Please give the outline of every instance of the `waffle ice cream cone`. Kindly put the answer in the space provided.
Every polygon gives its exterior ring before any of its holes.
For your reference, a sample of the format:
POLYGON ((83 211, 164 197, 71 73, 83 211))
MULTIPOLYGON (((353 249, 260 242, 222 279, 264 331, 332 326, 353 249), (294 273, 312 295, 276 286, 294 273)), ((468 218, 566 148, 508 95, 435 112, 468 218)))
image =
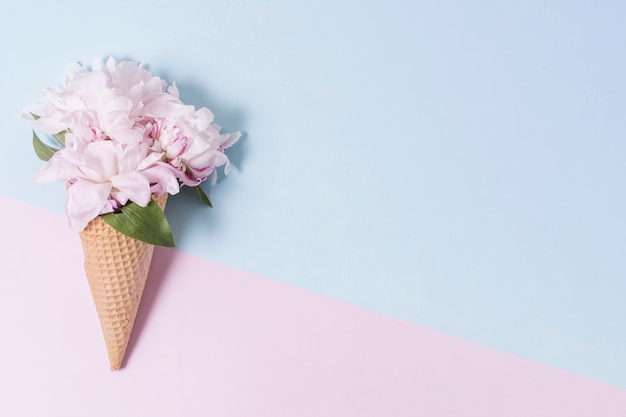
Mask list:
MULTIPOLYGON (((80 233, 84 254, 84 262, 85 270, 103 332, 112 371, 118 370, 121 366, 128 344, 150 267, 154 246, 134 239, 120 233, 112 228, 98 216, 80 233)), ((164 209, 168 194, 164 193, 153 197, 159 206, 164 209)))

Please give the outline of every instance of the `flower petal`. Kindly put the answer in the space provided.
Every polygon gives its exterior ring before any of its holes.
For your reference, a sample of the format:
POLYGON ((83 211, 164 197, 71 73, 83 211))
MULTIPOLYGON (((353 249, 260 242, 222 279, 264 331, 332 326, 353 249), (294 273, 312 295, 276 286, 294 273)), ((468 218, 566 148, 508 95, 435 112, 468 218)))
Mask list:
POLYGON ((68 188, 68 194, 66 202, 66 211, 70 226, 74 230, 79 231, 83 230, 90 221, 97 217, 105 206, 111 190, 111 183, 99 183, 80 179, 68 188))
POLYGON ((150 183, 146 177, 142 173, 135 171, 130 171, 128 172, 113 176, 110 181, 114 188, 116 188, 116 194, 121 196, 126 199, 134 202, 143 207, 147 206, 151 199, 150 187, 150 183))
POLYGON ((59 180, 64 181, 68 181, 74 178, 83 177, 82 173, 77 164, 73 163, 72 160, 66 157, 71 155, 72 152, 65 149, 61 149, 55 153, 41 170, 36 174, 35 179, 38 182, 47 182, 59 180))
POLYGON ((159 163, 141 172, 148 178, 151 185, 150 193, 159 194, 166 192, 172 195, 179 193, 180 187, 177 176, 179 172, 169 164, 159 163))

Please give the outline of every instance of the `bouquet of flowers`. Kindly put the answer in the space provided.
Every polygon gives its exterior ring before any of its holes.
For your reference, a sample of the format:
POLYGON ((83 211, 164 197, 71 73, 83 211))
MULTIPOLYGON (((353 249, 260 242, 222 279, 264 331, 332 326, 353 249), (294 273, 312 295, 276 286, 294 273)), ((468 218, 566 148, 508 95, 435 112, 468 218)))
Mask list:
POLYGON ((85 257, 85 268, 107 346, 111 369, 117 371, 121 366, 148 273, 154 245, 174 247, 171 228, 163 212, 168 195, 176 195, 183 186, 193 187, 204 204, 212 205, 207 196, 199 185, 209 177, 215 183, 217 176, 216 168, 224 165, 224 173, 228 174, 231 165, 224 151, 238 140, 240 133, 220 133, 221 127, 213 122, 213 114, 205 107, 199 109, 181 102, 176 84, 169 85, 136 62, 110 59, 104 61, 96 59, 90 69, 78 63, 73 64, 63 85, 42 90, 46 102, 27 108, 24 115, 42 135, 43 141, 33 129, 33 146, 38 157, 47 162, 36 176, 37 181, 64 181, 67 189, 66 212, 70 227, 80 233, 85 257))

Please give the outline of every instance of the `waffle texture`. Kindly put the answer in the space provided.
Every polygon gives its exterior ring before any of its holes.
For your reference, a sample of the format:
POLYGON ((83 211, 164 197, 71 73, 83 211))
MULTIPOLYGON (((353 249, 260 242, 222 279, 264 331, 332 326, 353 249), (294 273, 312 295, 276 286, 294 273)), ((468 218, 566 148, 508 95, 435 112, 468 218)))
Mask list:
MULTIPOLYGON (((128 344, 150 267, 154 246, 131 238, 113 229, 98 216, 80 233, 84 254, 84 267, 103 332, 112 371, 118 370, 121 366, 128 344)), ((165 208, 168 193, 152 197, 163 210, 165 208)))

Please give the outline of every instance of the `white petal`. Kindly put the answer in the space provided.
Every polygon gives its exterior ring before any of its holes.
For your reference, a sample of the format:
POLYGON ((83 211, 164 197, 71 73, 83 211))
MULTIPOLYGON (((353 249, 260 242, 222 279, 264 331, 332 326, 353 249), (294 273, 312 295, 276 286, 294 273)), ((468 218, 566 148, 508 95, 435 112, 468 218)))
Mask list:
POLYGON ((240 138, 242 133, 238 132, 233 132, 233 133, 225 135, 226 137, 222 143, 222 147, 225 149, 229 148, 231 146, 237 142, 240 138))
POLYGON ((151 193, 159 194, 166 192, 173 195, 178 193, 180 188, 177 177, 178 171, 169 165, 164 163, 161 163, 141 172, 148 178, 151 185, 151 193))
POLYGON ((71 158, 66 158, 66 156, 71 156, 72 152, 64 149, 55 153, 41 170, 36 174, 35 179, 38 182, 47 182, 59 180, 63 181, 67 181, 71 179, 82 177, 83 174, 78 165, 72 162, 71 158))
POLYGON ((196 117, 195 121, 195 125, 198 131, 202 131, 209 127, 214 119, 214 115, 208 108, 204 107, 199 109, 198 109, 195 115, 196 117))
POLYGON ((129 200, 133 201, 143 207, 147 206, 151 199, 150 188, 150 184, 147 178, 143 174, 136 171, 131 171, 112 177, 111 180, 112 185, 119 190, 119 192, 129 200))
POLYGON ((105 182, 118 173, 118 155, 116 154, 114 144, 110 141, 100 141, 89 143, 85 150, 86 160, 83 170, 88 177, 99 182, 105 182))
POLYGON ((66 202, 66 212, 69 220, 70 226, 73 230, 82 231, 89 222, 98 216, 105 205, 108 199, 111 189, 111 183, 98 183, 87 180, 80 179, 68 188, 68 194, 66 202))

